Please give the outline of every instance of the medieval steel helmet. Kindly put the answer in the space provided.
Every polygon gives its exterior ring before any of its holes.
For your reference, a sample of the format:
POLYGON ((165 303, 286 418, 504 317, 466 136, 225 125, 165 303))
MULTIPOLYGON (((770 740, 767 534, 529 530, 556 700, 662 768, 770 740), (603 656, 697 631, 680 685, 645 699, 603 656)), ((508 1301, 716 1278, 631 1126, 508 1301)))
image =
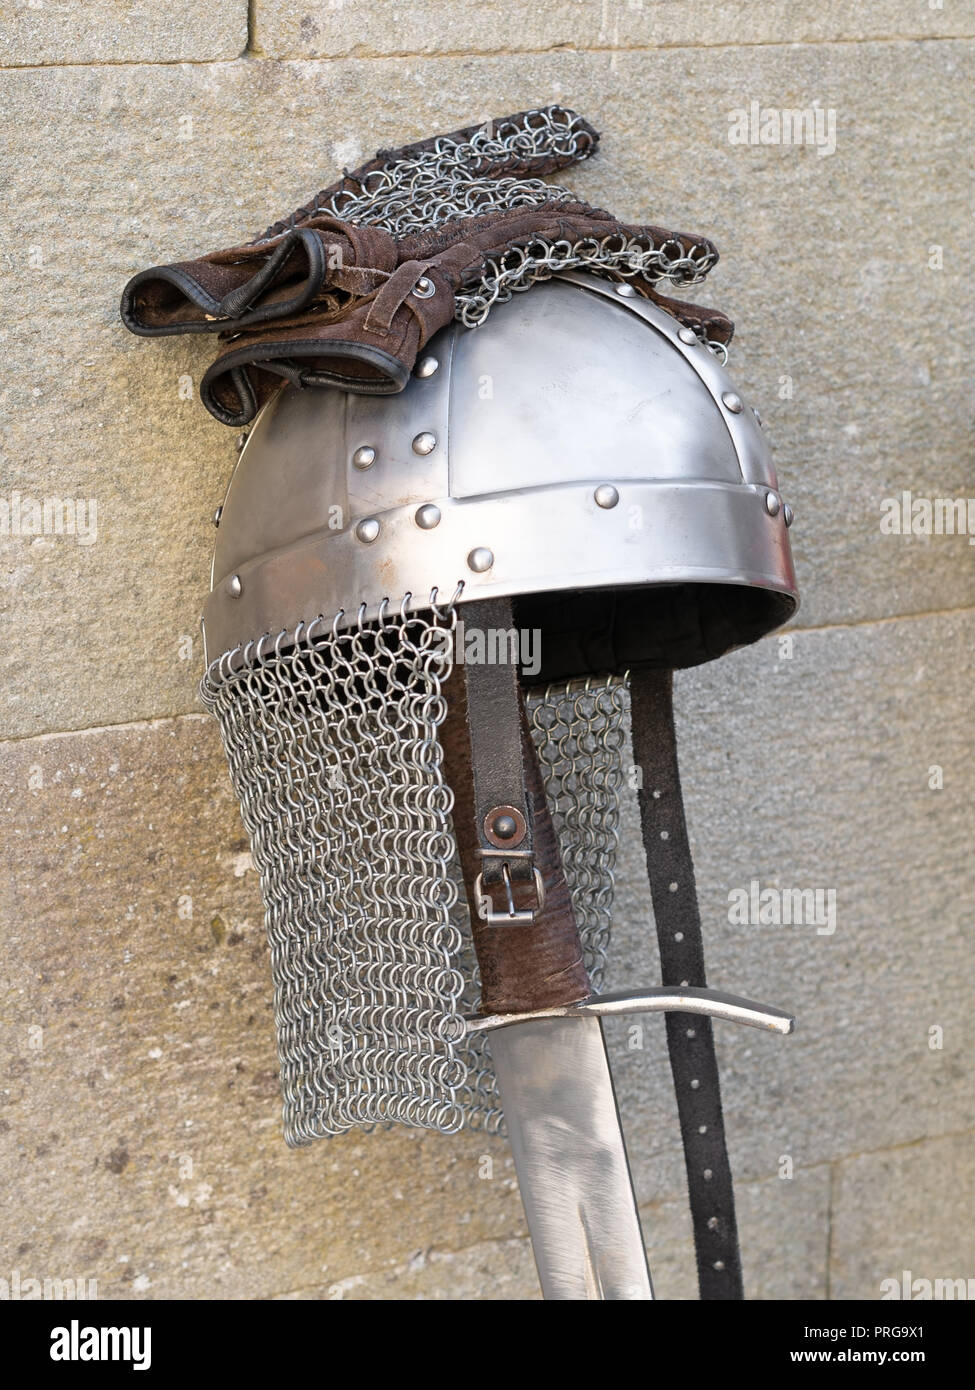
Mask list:
POLYGON ((401 395, 380 397, 329 390, 283 390, 265 408, 246 442, 223 505, 203 628, 209 661, 320 617, 341 627, 375 617, 383 603, 403 613, 501 595, 514 596, 520 626, 542 629, 543 682, 624 670, 635 660, 685 668, 755 640, 788 620, 798 603, 787 529, 793 513, 782 499, 761 425, 707 345, 627 285, 571 271, 518 296, 475 332, 455 323, 436 335, 401 395))
POLYGON ((708 345, 626 284, 573 272, 533 285, 472 331, 454 323, 433 337, 402 394, 383 397, 286 386, 264 409, 246 441, 222 509, 203 627, 209 664, 202 697, 218 718, 261 879, 272 955, 287 1139, 296 1144, 356 1126, 400 1122, 451 1131, 464 1123, 497 1127, 500 1115, 484 1034, 468 1026, 479 988, 439 739, 454 653, 450 635, 474 600, 510 600, 517 628, 540 633, 540 662, 530 674, 529 717, 590 981, 598 989, 610 931, 628 669, 689 667, 751 642, 788 620, 798 606, 788 533, 792 512, 782 500, 761 428, 708 345))

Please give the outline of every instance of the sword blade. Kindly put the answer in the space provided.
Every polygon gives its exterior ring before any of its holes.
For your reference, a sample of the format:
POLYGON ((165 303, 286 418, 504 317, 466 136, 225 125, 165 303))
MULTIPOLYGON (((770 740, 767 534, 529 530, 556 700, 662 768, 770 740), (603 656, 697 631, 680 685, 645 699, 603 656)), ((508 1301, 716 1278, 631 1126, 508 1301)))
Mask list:
POLYGON ((546 1300, 650 1300, 653 1292, 601 1024, 597 1017, 552 1018, 510 1024, 491 1033, 490 1046, 542 1290, 546 1300))

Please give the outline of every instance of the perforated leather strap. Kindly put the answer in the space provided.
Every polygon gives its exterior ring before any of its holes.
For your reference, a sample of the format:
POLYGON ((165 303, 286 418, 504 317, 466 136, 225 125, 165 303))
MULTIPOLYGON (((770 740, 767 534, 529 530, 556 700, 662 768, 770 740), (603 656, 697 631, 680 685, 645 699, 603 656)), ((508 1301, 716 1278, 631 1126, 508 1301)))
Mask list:
MULTIPOLYGON (((682 799, 673 718, 673 677, 671 671, 645 671, 631 677, 633 747, 635 761, 642 773, 639 807, 664 985, 706 986, 700 914, 682 799)), ((706 1300, 732 1300, 744 1297, 730 1164, 727 1151, 711 1019, 691 1015, 667 1014, 666 1021, 669 1054, 676 1091, 687 1174, 701 1297, 706 1300)))

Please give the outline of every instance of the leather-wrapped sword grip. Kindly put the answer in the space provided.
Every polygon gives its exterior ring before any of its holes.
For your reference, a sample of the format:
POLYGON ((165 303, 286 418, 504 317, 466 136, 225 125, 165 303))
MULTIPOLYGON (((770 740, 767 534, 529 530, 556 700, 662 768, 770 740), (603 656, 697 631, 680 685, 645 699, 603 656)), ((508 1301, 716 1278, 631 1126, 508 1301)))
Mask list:
MULTIPOLYGON (((478 854, 470 744, 467 725, 466 666, 456 668, 445 689, 449 711, 441 731, 446 778, 454 793, 454 828, 470 907, 474 941, 482 982, 481 1013, 517 1013, 578 1002, 588 997, 591 991, 554 827, 548 811, 540 768, 522 706, 519 730, 510 729, 508 737, 522 739, 526 789, 532 805, 534 861, 544 884, 544 905, 531 924, 489 925, 479 917, 473 888, 482 863, 478 854)), ((513 885, 517 905, 534 905, 534 885, 513 885)))

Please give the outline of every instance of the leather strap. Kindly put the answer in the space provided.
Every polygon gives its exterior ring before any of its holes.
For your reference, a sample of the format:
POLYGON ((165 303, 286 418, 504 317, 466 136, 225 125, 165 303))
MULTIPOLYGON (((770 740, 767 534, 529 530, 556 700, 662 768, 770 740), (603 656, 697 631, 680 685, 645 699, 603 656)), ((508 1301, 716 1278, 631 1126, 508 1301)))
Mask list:
MULTIPOLYGON (((448 712, 440 732, 445 776, 454 796, 453 825, 471 913, 471 924, 481 983, 481 1013, 516 1013, 571 1004, 589 997, 590 989, 555 830, 547 805, 543 780, 522 707, 513 725, 499 729, 497 734, 521 751, 533 813, 535 861, 543 883, 543 905, 528 924, 491 926, 478 916, 474 885, 483 862, 478 854, 477 820, 474 810, 474 785, 467 705, 471 674, 480 667, 456 666, 444 689, 448 712)), ((516 886, 515 895, 519 905, 536 906, 535 885, 516 886)))
MULTIPOLYGON (((642 772, 639 807, 664 985, 706 986, 701 920, 680 785, 673 714, 673 672, 642 671, 630 677, 634 761, 642 772)), ((666 1014, 666 1026, 670 1061, 676 1092, 685 1159, 701 1298, 705 1300, 731 1300, 744 1298, 730 1163, 727 1151, 711 1019, 692 1015, 666 1014)))
POLYGON ((474 814, 477 845, 484 885, 502 885, 507 876, 514 883, 534 880, 532 805, 526 782, 526 767, 520 730, 523 716, 517 650, 511 651, 511 642, 518 643, 510 597, 473 602, 465 610, 465 627, 479 628, 484 649, 479 655, 484 659, 465 664, 468 732, 473 774, 474 814))

